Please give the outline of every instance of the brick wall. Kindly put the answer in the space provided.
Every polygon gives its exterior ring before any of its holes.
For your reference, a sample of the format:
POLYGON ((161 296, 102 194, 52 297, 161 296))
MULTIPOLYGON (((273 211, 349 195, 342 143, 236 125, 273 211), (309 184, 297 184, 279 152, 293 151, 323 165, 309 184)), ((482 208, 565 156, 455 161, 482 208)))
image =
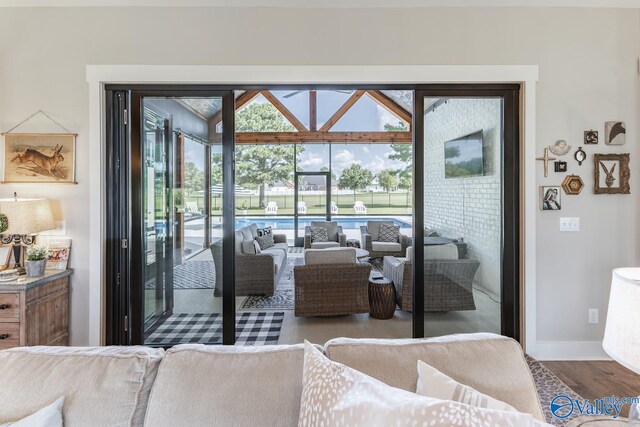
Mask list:
POLYGON ((468 246, 468 256, 481 262, 474 284, 498 296, 500 292, 501 199, 501 99, 450 99, 425 116, 425 225, 436 230, 440 236, 455 238, 463 237, 468 246), (483 129, 484 155, 484 176, 445 179, 444 166, 444 142, 472 133, 483 129))

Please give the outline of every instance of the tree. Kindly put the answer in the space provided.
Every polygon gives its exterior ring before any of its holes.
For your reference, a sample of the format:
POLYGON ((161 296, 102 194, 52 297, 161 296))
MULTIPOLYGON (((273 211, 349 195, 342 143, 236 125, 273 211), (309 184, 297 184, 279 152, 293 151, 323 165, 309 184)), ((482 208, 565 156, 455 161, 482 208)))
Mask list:
MULTIPOLYGON (((394 152, 388 156, 390 160, 397 160, 407 164, 405 167, 398 170, 399 180, 398 188, 407 189, 412 189, 413 149, 411 144, 391 144, 391 148, 394 152)), ((408 131, 407 125, 400 120, 397 125, 389 124, 389 123, 384 126, 385 131, 408 131)))
POLYGON ((399 183, 399 178, 397 172, 391 169, 386 169, 381 171, 378 175, 378 180, 381 187, 387 192, 394 190, 398 187, 399 183))
POLYGON ((222 184, 223 180, 222 176, 223 172, 222 155, 221 153, 213 153, 211 156, 211 184, 222 184))
MULTIPOLYGON (((277 181, 284 181, 290 179, 293 169, 295 150, 293 145, 276 144, 268 145, 236 145, 236 183, 250 189, 259 189, 259 203, 261 207, 265 205, 264 201, 265 187, 273 184, 277 181)), ((285 121, 282 115, 271 103, 253 103, 236 113, 235 123, 237 132, 280 132, 295 131, 294 127, 285 121)), ((303 150, 300 146, 298 153, 303 150)))
MULTIPOLYGON (((337 179, 335 173, 331 172, 331 179, 332 183, 335 183, 337 179)), ((329 172, 329 168, 325 166, 323 166, 320 168, 320 172, 329 172)))
POLYGON ((363 190, 373 182, 373 176, 370 170, 364 169, 361 165, 354 163, 350 167, 343 170, 338 182, 338 186, 342 189, 352 189, 355 195, 357 190, 363 190))
POLYGON ((192 193, 196 191, 202 191, 204 188, 204 171, 197 168, 196 164, 192 162, 186 162, 184 166, 185 167, 184 171, 185 187, 188 193, 192 193))

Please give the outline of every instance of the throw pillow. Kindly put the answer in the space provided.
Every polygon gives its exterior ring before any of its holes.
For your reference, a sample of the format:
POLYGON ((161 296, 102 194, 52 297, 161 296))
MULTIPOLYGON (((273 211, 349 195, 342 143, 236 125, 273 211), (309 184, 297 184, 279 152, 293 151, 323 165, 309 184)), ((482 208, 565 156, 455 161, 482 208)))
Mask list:
POLYGON ((261 250, 263 250, 274 246, 275 244, 272 235, 265 235, 263 236, 257 236, 255 239, 258 243, 261 250))
POLYGON ((261 228, 257 230, 257 236, 273 235, 272 234, 272 227, 270 226, 262 228, 261 228))
POLYGON ((254 240, 242 240, 241 245, 242 249, 242 253, 249 254, 257 253, 255 251, 254 240))
POLYGON ((503 411, 518 412, 515 408, 508 404, 480 392, 469 386, 462 384, 431 366, 419 360, 417 364, 418 374, 418 380, 416 393, 423 396, 446 400, 451 400, 476 407, 492 409, 503 411))
POLYGON ((0 427, 63 427, 62 409, 65 398, 61 397, 51 404, 20 420, 3 424, 0 425, 0 427))
POLYGON ((357 427, 429 425, 437 427, 459 425, 487 426, 545 426, 531 415, 517 412, 510 412, 479 408, 460 403, 421 396, 410 392, 389 386, 356 370, 339 363, 333 362, 327 358, 311 344, 305 341, 303 376, 303 386, 299 419, 299 427, 315 426, 344 426, 357 427))
POLYGON ((391 242, 395 243, 398 242, 400 233, 399 231, 400 227, 395 225, 387 224, 380 224, 379 235, 378 241, 383 242, 391 242))
POLYGON ((328 236, 328 231, 326 227, 310 227, 311 235, 311 242, 327 242, 329 241, 328 236))
POLYGON ((259 242, 256 240, 253 241, 254 247, 254 251, 256 254, 260 254, 261 252, 261 248, 259 242))

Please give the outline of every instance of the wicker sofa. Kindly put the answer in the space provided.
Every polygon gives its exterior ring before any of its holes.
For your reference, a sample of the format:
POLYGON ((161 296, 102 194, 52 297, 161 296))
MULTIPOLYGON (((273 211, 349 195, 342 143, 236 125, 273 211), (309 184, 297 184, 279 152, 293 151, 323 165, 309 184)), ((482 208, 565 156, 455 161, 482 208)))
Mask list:
POLYGON ((368 221, 366 226, 361 226, 361 247, 369 252, 369 256, 372 258, 381 258, 385 256, 401 256, 405 253, 408 246, 408 237, 404 235, 400 234, 397 242, 378 242, 380 226, 384 224, 394 225, 394 221, 368 221))
POLYGON ((342 227, 338 226, 336 222, 332 221, 312 221, 309 226, 305 226, 304 247, 306 249, 323 249, 335 247, 346 247, 346 236, 343 232, 342 227), (313 242, 311 235, 311 227, 323 227, 327 229, 329 242, 313 242))
MULTIPOLYGON (((235 288, 237 296, 258 295, 272 296, 283 272, 287 263, 288 253, 288 247, 286 235, 273 234, 275 246, 262 250, 260 254, 255 253, 253 241, 257 235, 258 228, 255 223, 235 231, 235 288)), ((222 295, 222 256, 222 246, 221 241, 210 245, 215 266, 215 279, 214 296, 222 295)))
MULTIPOLYGON (((424 308, 425 312, 476 310, 472 289, 473 281, 480 264, 478 260, 468 259, 457 259, 452 256, 448 258, 434 259, 437 255, 429 254, 425 246, 424 275, 424 308)), ((405 258, 399 258, 388 256, 384 257, 383 270, 385 276, 392 280, 396 288, 397 298, 400 309, 404 311, 413 311, 413 278, 412 247, 409 247, 405 258)), ((447 252, 457 254, 457 249, 455 245, 450 245, 447 252)))
POLYGON ((356 259, 356 252, 354 248, 336 248, 334 249, 313 249, 305 250, 304 257, 304 266, 294 266, 295 298, 295 309, 294 313, 296 317, 309 316, 324 316, 343 315, 369 312, 368 285, 372 266, 368 263, 358 263, 356 259))

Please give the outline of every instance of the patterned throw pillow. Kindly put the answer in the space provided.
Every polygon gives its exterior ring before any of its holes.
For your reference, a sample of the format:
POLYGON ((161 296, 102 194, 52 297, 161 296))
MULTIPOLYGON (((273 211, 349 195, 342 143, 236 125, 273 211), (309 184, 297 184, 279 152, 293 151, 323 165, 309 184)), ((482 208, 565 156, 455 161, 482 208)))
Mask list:
POLYGON ((266 227, 257 229, 257 236, 273 235, 272 234, 272 227, 270 226, 266 227))
POLYGON ((504 426, 535 427, 549 425, 537 421, 532 415, 518 412, 508 412, 475 407, 452 401, 421 396, 401 389, 395 388, 342 364, 331 361, 312 345, 305 341, 303 373, 303 384, 298 427, 313 427, 325 425, 358 427, 371 426, 433 426, 437 427, 470 425, 482 427, 500 427, 504 426))
POLYGON ((328 242, 328 231, 326 227, 310 227, 311 235, 311 242, 328 242))
POLYGON ((380 224, 379 237, 378 241, 383 242, 390 242, 397 243, 399 238, 399 226, 388 224, 380 224))
POLYGON ((263 236, 257 236, 255 239, 258 243, 261 250, 263 250, 274 246, 275 244, 272 235, 265 235, 263 236))

